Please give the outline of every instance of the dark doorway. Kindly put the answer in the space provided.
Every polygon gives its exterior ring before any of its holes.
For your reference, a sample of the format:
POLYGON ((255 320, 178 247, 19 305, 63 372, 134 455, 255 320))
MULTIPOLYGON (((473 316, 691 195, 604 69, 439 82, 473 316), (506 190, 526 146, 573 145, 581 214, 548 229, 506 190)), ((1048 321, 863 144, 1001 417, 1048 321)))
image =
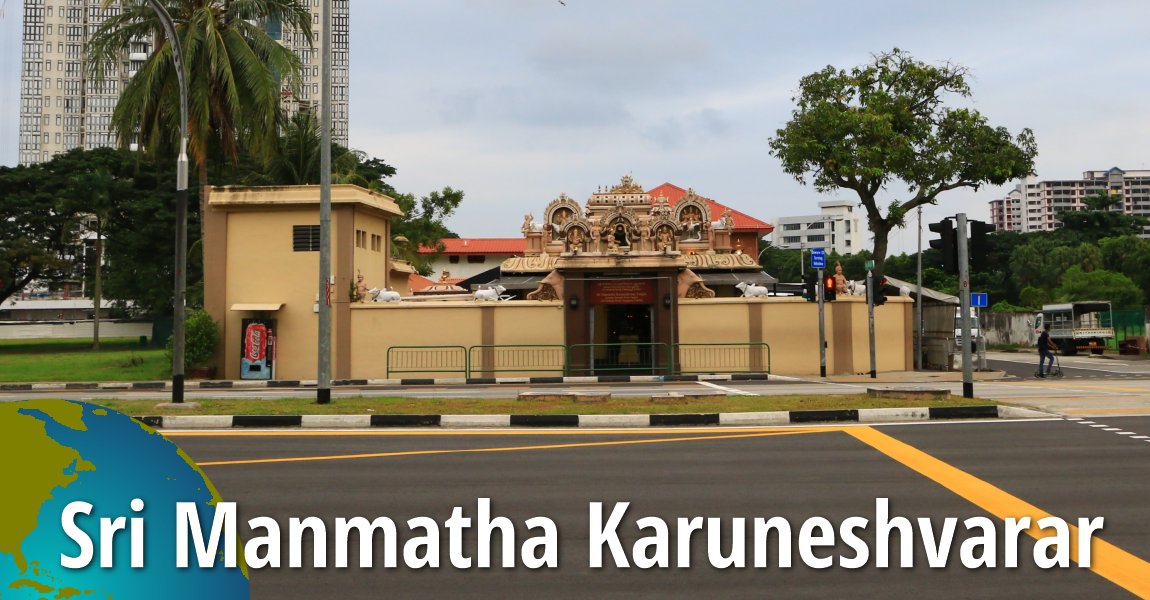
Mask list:
POLYGON ((597 374, 652 374, 655 363, 654 356, 655 348, 652 344, 652 307, 645 304, 627 304, 607 305, 594 305, 591 321, 591 338, 596 345, 593 357, 593 371, 597 374))

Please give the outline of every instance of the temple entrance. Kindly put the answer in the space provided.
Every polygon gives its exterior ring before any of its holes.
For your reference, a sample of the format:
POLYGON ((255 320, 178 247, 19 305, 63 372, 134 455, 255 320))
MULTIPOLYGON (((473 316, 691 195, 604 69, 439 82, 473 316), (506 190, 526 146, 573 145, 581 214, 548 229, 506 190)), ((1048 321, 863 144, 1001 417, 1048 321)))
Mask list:
POLYGON ((589 292, 591 308, 589 317, 590 339, 594 346, 592 354, 592 371, 596 374, 652 374, 655 363, 654 324, 652 313, 655 295, 655 286, 652 280, 608 280, 591 282, 589 292))
POLYGON ((596 374, 650 374, 654 365, 652 306, 648 305, 633 304, 592 306, 591 314, 592 340, 595 345, 592 370, 596 374))

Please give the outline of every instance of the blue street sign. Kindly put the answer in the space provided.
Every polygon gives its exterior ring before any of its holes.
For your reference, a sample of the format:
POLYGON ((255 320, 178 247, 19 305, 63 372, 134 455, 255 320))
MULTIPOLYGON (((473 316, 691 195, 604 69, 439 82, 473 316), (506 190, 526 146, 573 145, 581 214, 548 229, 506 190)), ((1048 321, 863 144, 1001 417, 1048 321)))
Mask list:
POLYGON ((825 249, 821 248, 813 248, 810 255, 811 263, 811 268, 816 269, 826 269, 826 260, 825 249))
POLYGON ((977 293, 971 292, 971 307, 988 307, 988 293, 977 293))

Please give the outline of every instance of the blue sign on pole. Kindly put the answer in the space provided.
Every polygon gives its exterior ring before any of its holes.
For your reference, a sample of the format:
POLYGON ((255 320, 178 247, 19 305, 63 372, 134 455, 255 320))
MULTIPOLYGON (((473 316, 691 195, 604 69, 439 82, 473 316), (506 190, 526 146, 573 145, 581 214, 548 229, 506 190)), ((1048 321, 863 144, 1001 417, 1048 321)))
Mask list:
POLYGON ((977 293, 971 292, 971 307, 988 307, 988 293, 977 293))
POLYGON ((813 248, 810 255, 811 263, 811 268, 816 269, 826 269, 826 260, 825 249, 821 248, 813 248))

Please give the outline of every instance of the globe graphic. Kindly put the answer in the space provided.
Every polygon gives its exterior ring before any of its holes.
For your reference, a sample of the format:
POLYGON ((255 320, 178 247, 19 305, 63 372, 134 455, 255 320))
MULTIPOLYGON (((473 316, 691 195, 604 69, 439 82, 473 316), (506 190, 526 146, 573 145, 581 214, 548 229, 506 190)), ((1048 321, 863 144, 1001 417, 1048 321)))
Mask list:
POLYGON ((0 460, 3 464, 3 491, 0 502, 0 599, 72 598, 249 598, 251 588, 244 568, 225 568, 221 561, 211 568, 199 568, 194 549, 188 552, 190 567, 176 568, 176 502, 195 502, 206 541, 219 495, 193 461, 174 444, 146 426, 122 414, 95 405, 62 400, 35 400, 0 403, 0 460), (73 558, 82 554, 79 544, 66 534, 60 518, 69 504, 78 500, 92 504, 90 515, 76 514, 75 523, 93 542, 93 558, 86 567, 75 569, 63 567, 62 554, 73 558), (109 543, 101 543, 101 518, 142 518, 144 567, 132 568, 132 537, 127 529, 117 532, 109 543), (111 552, 112 566, 101 566, 102 553, 111 552), (144 501, 141 511, 131 509, 135 498, 144 501))

